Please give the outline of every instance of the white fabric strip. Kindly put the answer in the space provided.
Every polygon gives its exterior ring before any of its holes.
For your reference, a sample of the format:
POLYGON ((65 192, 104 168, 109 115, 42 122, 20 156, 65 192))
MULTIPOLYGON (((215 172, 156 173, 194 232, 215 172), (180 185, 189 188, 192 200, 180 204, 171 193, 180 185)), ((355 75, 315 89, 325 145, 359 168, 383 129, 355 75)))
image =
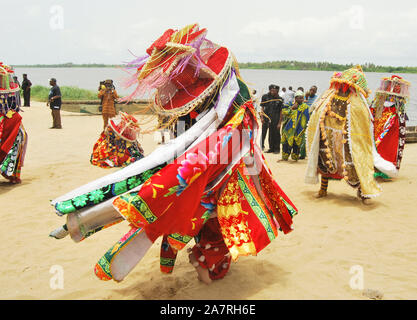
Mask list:
POLYGON ((201 120, 180 136, 166 144, 158 148, 148 156, 118 171, 98 179, 82 186, 64 195, 52 200, 51 204, 53 205, 59 202, 67 200, 113 183, 121 181, 155 167, 169 161, 182 154, 185 150, 196 138, 201 136, 204 132, 216 119, 216 114, 215 110, 211 110, 201 120))
POLYGON ((234 73, 227 85, 222 89, 216 110, 212 109, 205 115, 194 125, 180 136, 166 144, 158 148, 148 156, 118 171, 93 181, 51 201, 51 204, 54 205, 59 202, 71 199, 75 197, 123 180, 146 171, 180 156, 187 150, 195 145, 213 132, 221 122, 222 118, 218 119, 218 114, 225 116, 230 105, 239 90, 238 82, 234 73))
POLYGON ((110 269, 112 276, 115 281, 122 281, 130 272, 141 260, 152 245, 153 244, 148 238, 142 229, 136 236, 117 253, 110 263, 110 269))

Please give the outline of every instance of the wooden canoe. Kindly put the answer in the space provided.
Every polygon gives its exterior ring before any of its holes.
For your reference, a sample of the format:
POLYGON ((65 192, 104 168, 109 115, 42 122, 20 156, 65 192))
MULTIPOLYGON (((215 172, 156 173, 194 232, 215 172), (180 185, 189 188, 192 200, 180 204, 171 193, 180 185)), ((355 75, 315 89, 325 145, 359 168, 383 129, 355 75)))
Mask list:
MULTIPOLYGON (((62 102, 61 110, 69 112, 80 113, 85 113, 95 115, 100 115, 100 100, 67 100, 62 102)), ((130 114, 150 114, 150 111, 148 107, 148 100, 136 100, 126 103, 116 103, 116 112, 123 111, 130 114)))
POLYGON ((417 141, 417 126, 407 126, 406 129, 406 143, 416 143, 417 141))

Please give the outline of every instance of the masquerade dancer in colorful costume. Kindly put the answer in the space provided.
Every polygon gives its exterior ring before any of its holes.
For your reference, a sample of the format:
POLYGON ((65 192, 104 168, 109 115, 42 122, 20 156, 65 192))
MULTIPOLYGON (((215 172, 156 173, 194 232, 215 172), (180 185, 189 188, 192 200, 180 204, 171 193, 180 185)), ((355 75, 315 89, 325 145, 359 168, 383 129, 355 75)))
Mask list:
POLYGON ((118 116, 111 118, 105 130, 101 134, 94 146, 90 161, 94 165, 98 166, 102 168, 122 167, 126 166, 144 157, 144 152, 137 140, 137 137, 140 131, 137 119, 131 115, 130 115, 121 111, 118 116))
POLYGON ((285 118, 282 131, 282 143, 283 145, 282 160, 287 161, 290 157, 297 162, 300 157, 301 147, 303 144, 306 129, 309 118, 309 106, 304 101, 304 93, 300 90, 295 93, 295 101, 284 106, 282 113, 285 118))
POLYGON ((8 66, 0 62, 0 172, 2 176, 14 184, 21 183, 20 177, 21 171, 24 161, 27 143, 27 134, 22 123, 22 118, 19 113, 21 104, 20 95, 20 87, 13 79, 14 71, 8 66))
MULTIPOLYGON (((396 176, 400 168, 405 142, 406 127, 405 116, 405 112, 406 106, 409 100, 409 89, 410 83, 398 76, 394 75, 382 79, 380 86, 376 92, 374 100, 372 104, 371 109, 374 119, 374 135, 376 147, 378 152, 382 158, 392 163, 396 168, 396 176)), ((385 179, 390 179, 391 177, 376 169, 375 176, 385 179)))
POLYGON ((306 138, 308 155, 308 163, 306 175, 306 183, 314 184, 318 182, 318 174, 321 174, 321 188, 317 197, 326 197, 329 179, 344 180, 351 186, 358 189, 358 196, 365 203, 369 202, 369 198, 376 197, 381 191, 374 178, 374 166, 383 172, 390 173, 394 172, 395 168, 392 164, 382 159, 376 151, 373 136, 372 118, 366 99, 370 92, 363 71, 359 65, 343 72, 335 73, 331 79, 329 89, 313 104, 314 108, 308 125, 306 138))
POLYGON ((286 234, 292 230, 292 218, 298 211, 274 180, 256 141, 258 130, 257 116, 248 88, 240 78, 237 64, 231 52, 226 48, 213 43, 206 38, 206 29, 199 29, 198 25, 191 25, 179 30, 167 30, 147 51, 147 56, 137 59, 129 65, 135 72, 131 81, 138 86, 130 99, 139 94, 154 93, 150 104, 156 116, 169 116, 173 121, 192 113, 193 124, 188 130, 144 158, 112 174, 92 182, 52 201, 58 214, 67 216, 67 224, 50 235, 56 238, 63 238, 69 233, 72 239, 77 242, 115 223, 127 220, 130 230, 100 259, 95 268, 95 273, 99 279, 121 281, 136 266, 157 238, 162 237, 160 268, 162 272, 172 273, 178 251, 182 249, 194 238, 197 244, 189 250, 189 260, 195 267, 201 280, 207 283, 225 276, 232 261, 236 261, 240 256, 255 255, 268 245, 278 234, 278 229, 286 234))

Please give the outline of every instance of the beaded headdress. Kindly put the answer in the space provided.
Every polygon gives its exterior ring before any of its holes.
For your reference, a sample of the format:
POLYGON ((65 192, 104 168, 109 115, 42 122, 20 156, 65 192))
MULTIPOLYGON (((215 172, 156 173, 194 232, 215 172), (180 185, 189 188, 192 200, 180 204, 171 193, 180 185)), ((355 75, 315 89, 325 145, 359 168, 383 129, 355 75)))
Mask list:
POLYGON ((6 113, 11 110, 19 111, 20 105, 21 107, 20 92, 19 94, 20 89, 19 84, 15 82, 13 78, 14 72, 12 68, 0 62, 0 112, 6 113))
POLYGON ((382 114, 384 107, 388 107, 395 106, 398 112, 402 113, 405 112, 406 106, 409 100, 410 95, 409 90, 410 86, 410 82, 406 81, 402 77, 395 75, 390 76, 392 77, 385 77, 381 79, 380 86, 376 91, 373 106, 376 110, 375 114, 375 118, 379 118, 382 114))
POLYGON ((351 87, 352 87, 360 92, 367 98, 371 92, 368 88, 366 79, 363 71, 360 65, 356 66, 342 72, 335 72, 332 77, 330 81, 332 87, 339 89, 341 86, 345 92, 351 87))

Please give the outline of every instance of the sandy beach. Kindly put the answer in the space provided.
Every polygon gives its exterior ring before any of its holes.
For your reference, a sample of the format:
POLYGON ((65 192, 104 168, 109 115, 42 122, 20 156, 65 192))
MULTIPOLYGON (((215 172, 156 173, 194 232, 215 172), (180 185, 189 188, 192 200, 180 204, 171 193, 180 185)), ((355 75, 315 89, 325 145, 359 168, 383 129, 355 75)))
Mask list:
MULTIPOLYGON (((417 299, 417 217, 416 202, 417 174, 417 144, 406 144, 399 178, 391 182, 381 182, 383 193, 367 207, 356 199, 356 191, 343 182, 330 181, 328 198, 322 199, 313 198, 320 185, 313 186, 304 184, 306 161, 279 163, 280 155, 266 154, 266 158, 279 184, 299 209, 299 215, 294 218, 294 231, 287 235, 282 234, 256 257, 244 257, 232 265, 229 274, 223 279, 208 286, 198 281, 194 268, 189 264, 186 249, 179 253, 174 272, 168 276, 159 271, 160 240, 156 241, 143 260, 122 283, 100 281, 94 274, 94 264, 129 228, 125 222, 101 232, 76 245, 69 237, 58 241, 47 236, 51 231, 65 222, 65 218, 56 216, 48 201, 75 188, 118 169, 107 170, 92 166, 89 161, 93 146, 102 129, 102 117, 62 112, 63 130, 51 130, 51 113, 44 103, 33 102, 31 108, 24 108, 23 120, 29 139, 25 162, 22 172, 22 185, 10 185, 3 177, 0 183, 0 241, 3 254, 0 263, 0 299, 275 299, 369 299, 358 289, 351 289, 351 267, 362 267, 364 278, 364 288, 383 292, 383 299, 417 299), (52 266, 62 266, 64 273, 64 288, 55 290, 49 285, 53 275, 50 271, 52 266)), ((146 135, 140 141, 147 155, 158 146, 154 135, 146 135)))

